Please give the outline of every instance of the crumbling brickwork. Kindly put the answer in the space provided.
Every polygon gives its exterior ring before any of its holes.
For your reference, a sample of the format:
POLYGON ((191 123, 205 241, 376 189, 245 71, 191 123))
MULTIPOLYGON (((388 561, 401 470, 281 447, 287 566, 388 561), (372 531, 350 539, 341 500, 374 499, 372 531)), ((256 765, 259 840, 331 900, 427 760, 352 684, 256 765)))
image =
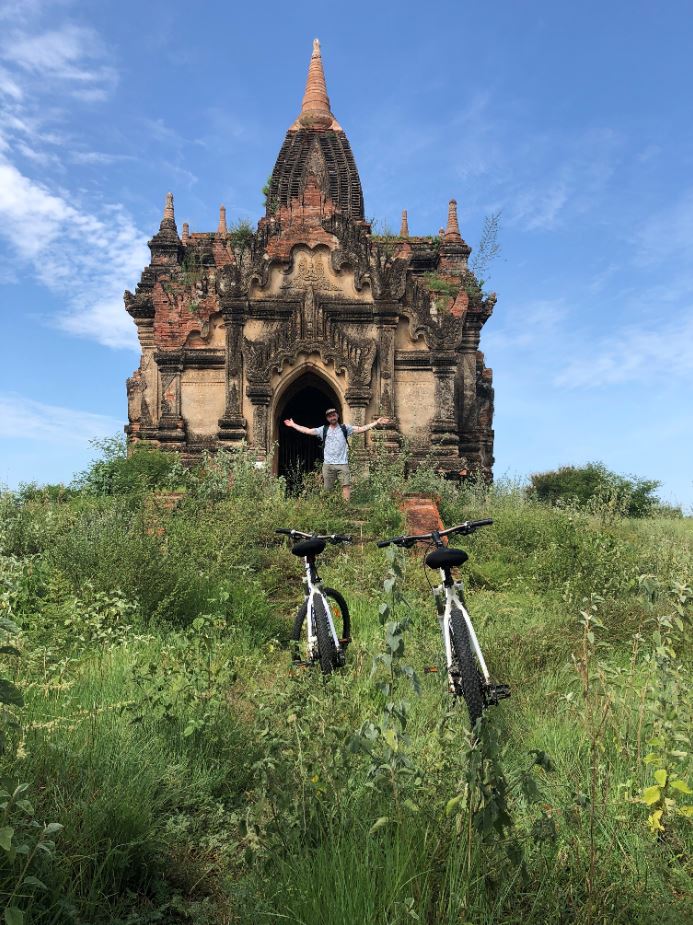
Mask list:
POLYGON ((479 349, 481 328, 492 313, 496 295, 485 296, 467 265, 470 249, 460 234, 455 200, 449 201, 447 227, 436 237, 410 237, 405 211, 399 236, 376 236, 365 217, 361 182, 347 137, 330 110, 319 44, 315 41, 301 114, 287 132, 268 186, 266 212, 255 229, 229 226, 223 205, 216 232, 178 234, 172 195, 168 193, 160 229, 150 241, 151 259, 134 294, 125 292, 125 305, 137 327, 142 353, 140 365, 128 382, 128 438, 178 450, 189 460, 206 450, 249 444, 260 459, 280 468, 283 411, 304 387, 323 392, 347 420, 359 425, 378 413, 392 420, 383 432, 386 445, 395 450, 406 440, 415 462, 427 459, 449 475, 477 470, 490 479, 493 465, 493 377, 479 349))

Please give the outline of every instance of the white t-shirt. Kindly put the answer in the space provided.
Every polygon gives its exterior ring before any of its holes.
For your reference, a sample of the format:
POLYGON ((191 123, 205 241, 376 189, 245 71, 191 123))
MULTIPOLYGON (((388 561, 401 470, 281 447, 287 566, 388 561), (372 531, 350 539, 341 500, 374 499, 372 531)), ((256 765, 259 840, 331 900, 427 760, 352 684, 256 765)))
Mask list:
MULTIPOLYGON (((334 428, 328 425, 324 445, 324 464, 343 465, 348 463, 348 445, 343 433, 341 425, 337 424, 334 428)), ((313 428, 313 433, 322 440, 324 427, 313 428)), ((345 425, 348 437, 355 431, 353 425, 345 425)))

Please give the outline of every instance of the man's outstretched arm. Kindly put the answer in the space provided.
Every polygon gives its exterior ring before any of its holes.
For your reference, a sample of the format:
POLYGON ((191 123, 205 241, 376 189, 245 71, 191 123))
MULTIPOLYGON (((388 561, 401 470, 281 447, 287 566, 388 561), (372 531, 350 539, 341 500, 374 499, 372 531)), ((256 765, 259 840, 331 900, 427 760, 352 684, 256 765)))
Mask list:
POLYGON ((304 434, 308 435, 315 436, 315 429, 306 427, 295 423, 293 419, 289 418, 284 420, 284 424, 288 427, 292 428, 304 434))
POLYGON ((386 424, 390 423, 389 418, 381 417, 368 424, 361 426, 353 426, 353 433, 363 433, 377 426, 382 424, 386 424))

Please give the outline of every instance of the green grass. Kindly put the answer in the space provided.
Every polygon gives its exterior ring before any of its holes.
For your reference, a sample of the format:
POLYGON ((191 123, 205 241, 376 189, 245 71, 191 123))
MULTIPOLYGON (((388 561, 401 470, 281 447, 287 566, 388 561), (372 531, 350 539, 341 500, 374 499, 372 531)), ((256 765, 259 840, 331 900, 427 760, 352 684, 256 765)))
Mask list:
MULTIPOLYGON (((678 812, 691 798, 671 789, 662 833, 651 832, 642 795, 660 764, 689 783, 690 685, 690 590, 693 580, 693 530, 690 519, 630 520, 542 507, 509 486, 461 492, 441 482, 442 509, 447 522, 490 515, 496 525, 468 539, 468 602, 493 675, 512 684, 513 696, 487 715, 498 746, 471 747, 465 709, 446 692, 444 673, 423 673, 427 666, 443 666, 438 624, 420 555, 406 554, 397 617, 409 619, 402 659, 421 679, 418 696, 402 678, 385 695, 372 674, 372 656, 383 649, 383 628, 377 620, 387 562, 370 541, 399 519, 390 493, 400 485, 396 473, 377 467, 352 508, 317 494, 290 500, 247 475, 219 497, 191 491, 178 509, 151 515, 151 503, 136 494, 101 499, 78 494, 65 500, 0 498, 0 614, 21 624, 21 657, 2 655, 6 673, 24 690, 20 737, 5 723, 9 743, 1 762, 5 780, 28 782, 33 820, 63 824, 53 852, 32 859, 30 871, 47 886, 23 885, 16 899, 29 923, 269 922, 332 923, 661 923, 685 923, 691 886, 691 822, 678 812), (351 607, 353 640, 346 669, 326 682, 314 671, 291 671, 285 642, 301 595, 301 565, 272 531, 277 525, 356 532, 358 547, 329 547, 320 564, 324 581, 344 591, 351 607), (406 704, 407 722, 396 771, 384 770, 360 745, 364 723, 379 724, 389 701, 406 704), (506 787, 511 828, 483 828, 475 794, 482 781, 506 787), (601 622, 586 650, 581 614, 592 606, 601 622), (683 629, 654 624, 679 606, 683 629), (507 858, 512 841, 524 850, 521 867, 507 858), (533 751, 548 754, 547 771, 533 763, 533 751), (484 779, 471 775, 476 757, 482 757, 484 779), (676 657, 657 652, 663 644, 677 648, 676 657), (658 763, 643 762, 653 749, 658 763)), ((17 884, 23 860, 0 852, 0 896, 8 898, 17 884)), ((19 833, 31 824, 15 808, 7 821, 19 833)))

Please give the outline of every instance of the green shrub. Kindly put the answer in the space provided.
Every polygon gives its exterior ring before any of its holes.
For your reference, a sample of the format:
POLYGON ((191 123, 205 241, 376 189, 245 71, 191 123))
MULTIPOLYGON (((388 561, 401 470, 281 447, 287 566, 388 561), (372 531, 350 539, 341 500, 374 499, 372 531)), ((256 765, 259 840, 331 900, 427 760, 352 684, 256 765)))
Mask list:
POLYGON ((128 450, 124 437, 117 436, 91 442, 101 453, 101 457, 92 462, 89 468, 76 477, 72 487, 92 494, 101 495, 115 495, 161 488, 170 489, 178 486, 185 480, 185 471, 177 454, 150 447, 143 443, 137 443, 128 450))
POLYGON ((577 500, 582 506, 594 502, 613 505, 620 513, 633 517, 642 517, 650 515, 659 503, 654 491, 660 486, 660 482, 633 476, 626 477, 612 472, 599 462, 592 462, 580 467, 565 466, 555 470, 532 475, 528 491, 540 501, 552 504, 577 500))

